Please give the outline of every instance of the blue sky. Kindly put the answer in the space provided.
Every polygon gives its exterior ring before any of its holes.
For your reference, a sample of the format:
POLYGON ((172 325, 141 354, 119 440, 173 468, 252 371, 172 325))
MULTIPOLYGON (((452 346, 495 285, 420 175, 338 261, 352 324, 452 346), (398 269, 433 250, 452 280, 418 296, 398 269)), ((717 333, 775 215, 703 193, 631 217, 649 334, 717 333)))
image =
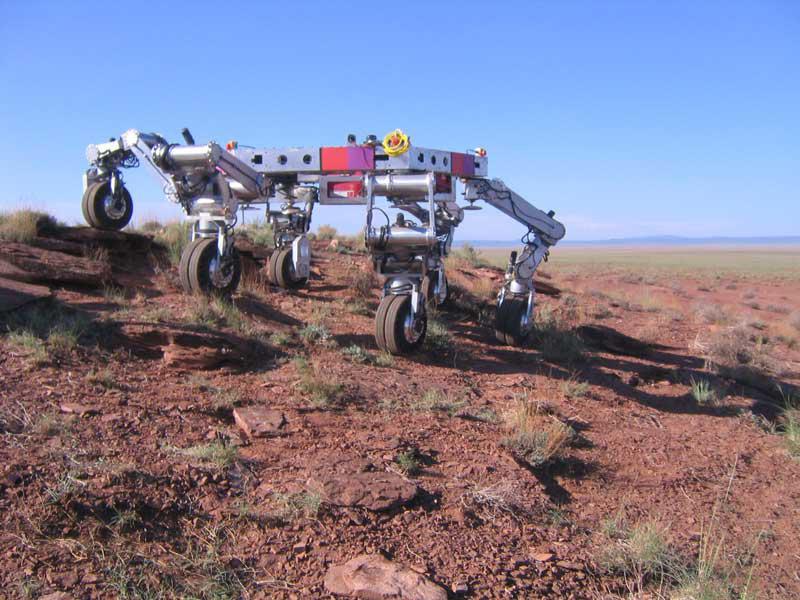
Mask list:
MULTIPOLYGON (((420 145, 456 150, 483 146, 489 151, 490 171, 540 208, 556 210, 573 240, 646 235, 800 235, 800 1, 776 1, 418 2, 379 3, 315 2, 53 2, 0 0, 0 209, 28 206, 44 209, 71 223, 80 221, 80 198, 85 146, 133 128, 158 132, 178 142, 180 129, 189 125, 198 141, 238 139, 241 143, 265 146, 339 144, 352 132, 361 136, 401 127, 420 145)), ((136 205, 135 220, 179 217, 148 173, 140 170, 126 172, 136 205)), ((516 239, 525 229, 488 207, 469 214, 458 232, 461 239, 516 239)), ((315 223, 330 223, 346 232, 363 226, 363 209, 321 208, 315 223)))

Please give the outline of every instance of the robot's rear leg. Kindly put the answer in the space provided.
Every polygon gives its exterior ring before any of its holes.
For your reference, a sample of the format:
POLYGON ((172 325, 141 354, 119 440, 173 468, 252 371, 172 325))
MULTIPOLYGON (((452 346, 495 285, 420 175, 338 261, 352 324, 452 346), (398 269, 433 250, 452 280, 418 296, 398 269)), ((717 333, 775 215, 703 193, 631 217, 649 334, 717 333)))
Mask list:
POLYGON ((291 243, 277 246, 270 257, 268 265, 268 279, 272 284, 285 289, 298 289, 303 287, 307 284, 310 274, 311 249, 309 239, 302 233, 296 237, 291 243))

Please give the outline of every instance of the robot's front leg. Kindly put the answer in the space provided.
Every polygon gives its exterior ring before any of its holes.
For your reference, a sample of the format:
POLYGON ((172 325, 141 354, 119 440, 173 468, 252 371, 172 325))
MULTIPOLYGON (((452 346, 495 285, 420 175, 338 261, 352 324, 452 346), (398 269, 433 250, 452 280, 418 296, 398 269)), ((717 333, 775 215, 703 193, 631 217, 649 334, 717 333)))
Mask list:
POLYGON ((533 278, 536 269, 541 262, 548 255, 548 247, 540 242, 529 244, 519 255, 514 250, 511 254, 503 285, 499 293, 495 317, 495 337, 502 343, 514 346, 522 345, 531 332, 534 324, 533 313, 535 305, 535 290, 533 278))
POLYGON ((206 295, 228 296, 235 291, 241 278, 241 259, 235 247, 231 228, 226 220, 209 214, 205 213, 193 218, 191 240, 182 253, 178 270, 182 286, 187 293, 206 295))
POLYGON ((123 182, 120 166, 135 166, 130 151, 125 148, 122 140, 113 140, 104 144, 90 145, 87 149, 87 157, 92 165, 84 174, 83 183, 82 211, 86 222, 95 229, 121 230, 130 222, 133 211, 133 204, 131 195, 123 182))

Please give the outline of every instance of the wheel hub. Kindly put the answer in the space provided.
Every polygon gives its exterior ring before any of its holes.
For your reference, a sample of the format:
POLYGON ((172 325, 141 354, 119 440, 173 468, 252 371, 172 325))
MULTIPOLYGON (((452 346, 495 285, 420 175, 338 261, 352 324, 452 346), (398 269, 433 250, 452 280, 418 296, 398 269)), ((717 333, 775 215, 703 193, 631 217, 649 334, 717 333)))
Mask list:
POLYGON ((416 343, 422 335, 423 323, 423 318, 415 318, 410 309, 404 320, 403 330, 406 341, 411 344, 416 343))
POLYGON ((103 199, 103 206, 105 214, 112 219, 116 220, 121 218, 125 215, 127 208, 127 203, 121 193, 119 198, 114 198, 112 194, 108 192, 103 199))
POLYGON ((209 263, 209 271, 210 279, 214 286, 218 288, 224 288, 232 282, 234 271, 228 261, 222 260, 219 256, 215 256, 209 263))
POLYGON ((525 336, 531 331, 533 326, 532 313, 533 306, 532 295, 529 295, 524 310, 521 312, 519 329, 521 334, 525 336))

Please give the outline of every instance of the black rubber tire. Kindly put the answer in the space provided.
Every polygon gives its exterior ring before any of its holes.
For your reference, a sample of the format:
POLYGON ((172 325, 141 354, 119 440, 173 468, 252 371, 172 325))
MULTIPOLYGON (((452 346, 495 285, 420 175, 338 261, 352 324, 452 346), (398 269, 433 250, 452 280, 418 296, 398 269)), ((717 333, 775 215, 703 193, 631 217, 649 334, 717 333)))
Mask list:
POLYGON ((213 281, 210 272, 210 262, 218 256, 217 238, 205 238, 197 240, 197 244, 192 250, 188 260, 188 280, 191 293, 200 293, 208 295, 229 296, 235 291, 241 278, 241 261, 237 250, 232 248, 231 265, 233 272, 230 281, 222 287, 217 286, 213 281))
POLYGON ((519 346, 523 344, 531 332, 523 332, 521 329, 521 319, 527 308, 527 297, 520 297, 506 296, 501 305, 496 309, 495 320, 495 336, 498 341, 509 346, 519 346))
POLYGON ((385 320, 387 311, 395 296, 391 295, 388 295, 382 298, 376 313, 375 322, 375 338, 378 348, 383 351, 388 351, 385 334, 385 320))
POLYGON ((287 246, 278 251, 278 255, 276 258, 275 269, 276 281, 279 287, 286 289, 298 289, 306 285, 308 278, 294 279, 294 271, 292 263, 292 250, 291 246, 287 246))
POLYGON ((105 209, 105 199, 110 193, 110 181, 94 182, 88 186, 82 198, 82 209, 85 220, 92 228, 107 230, 120 230, 129 224, 133 213, 133 203, 132 198, 127 188, 123 186, 121 192, 124 209, 123 214, 116 218, 108 214, 105 209))
POLYGON ((384 328, 385 350, 394 355, 402 355, 409 354, 418 349, 424 342, 427 329, 427 318, 425 314, 421 315, 422 323, 422 331, 417 341, 411 342, 405 337, 404 328, 405 320, 411 309, 411 296, 406 294, 394 295, 390 304, 388 304, 384 319, 384 328))
POLYGON ((182 252, 180 261, 178 266, 180 282, 183 289, 187 294, 193 294, 194 292, 191 286, 191 282, 189 276, 189 266, 191 259, 191 257, 196 248, 204 241, 203 238, 198 238, 188 243, 182 252))
POLYGON ((280 248, 276 248, 270 256, 268 264, 268 279, 269 283, 273 285, 278 286, 277 274, 277 262, 280 252, 280 248))
POLYGON ((429 306, 442 306, 447 303, 450 297, 450 290, 446 275, 444 279, 446 288, 446 294, 445 299, 441 302, 436 302, 434 297, 435 283, 438 278, 438 271, 435 270, 430 272, 423 278, 420 291, 425 299, 429 306))

